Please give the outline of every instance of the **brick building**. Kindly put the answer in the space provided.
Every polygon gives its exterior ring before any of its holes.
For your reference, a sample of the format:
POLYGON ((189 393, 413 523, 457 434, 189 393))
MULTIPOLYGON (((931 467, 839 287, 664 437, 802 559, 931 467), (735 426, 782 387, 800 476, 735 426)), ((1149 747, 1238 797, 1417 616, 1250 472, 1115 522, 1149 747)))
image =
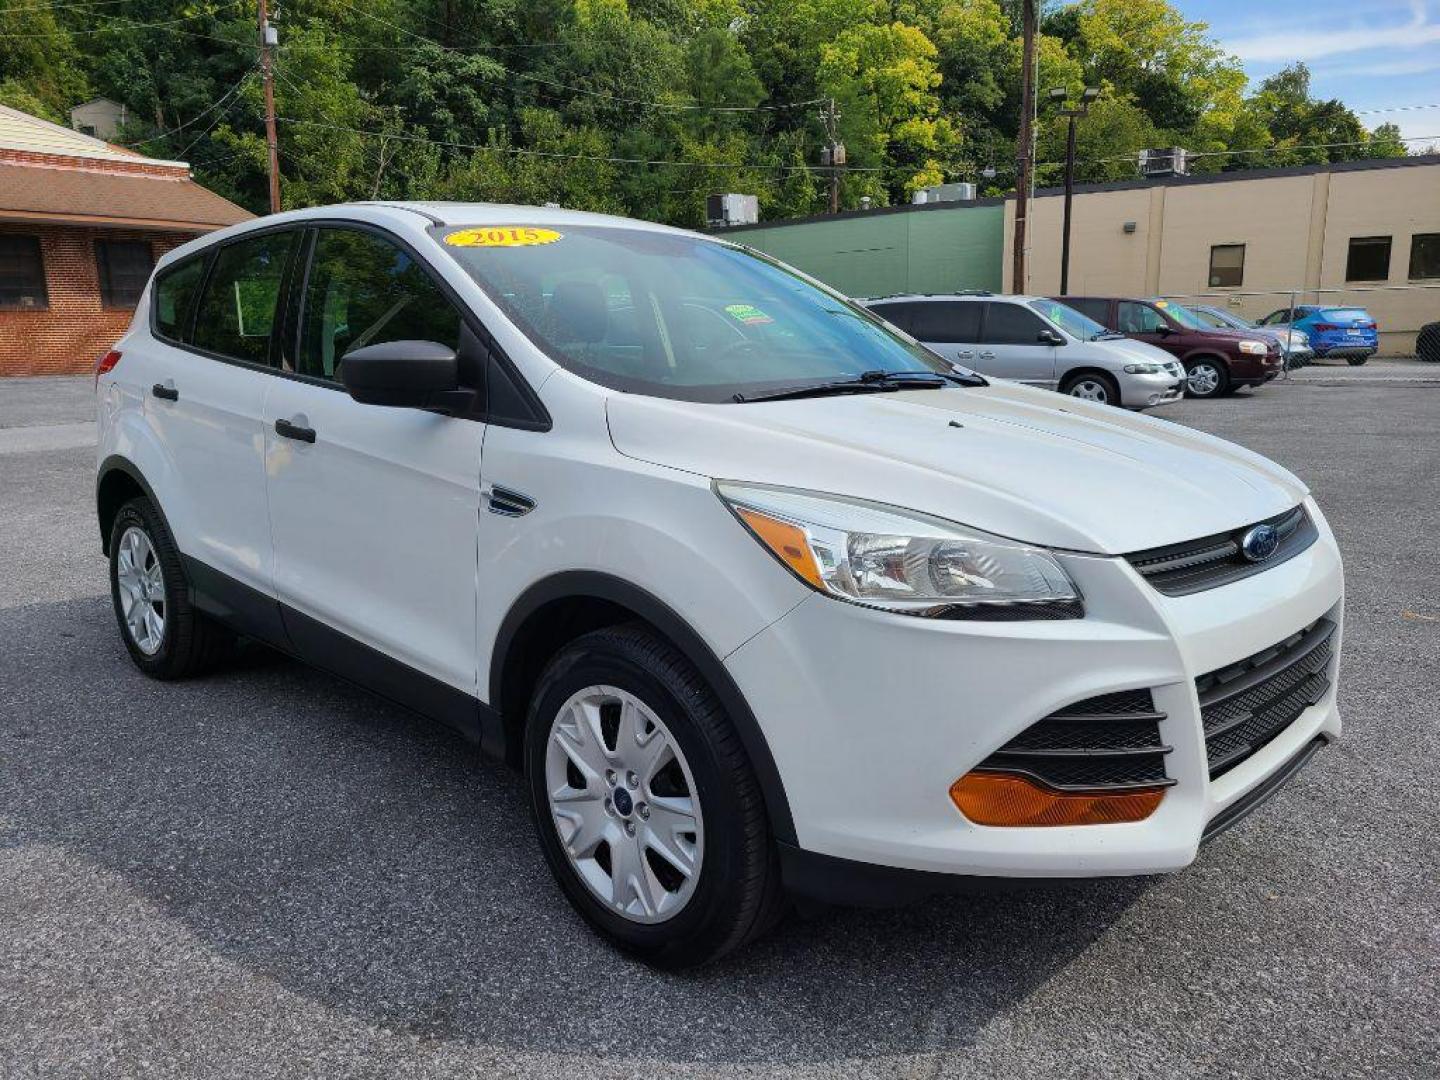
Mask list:
POLYGON ((155 261, 166 251, 197 236, 252 217, 248 212, 193 181, 186 164, 152 159, 0 105, 0 376, 86 372, 129 325, 137 299, 155 261))

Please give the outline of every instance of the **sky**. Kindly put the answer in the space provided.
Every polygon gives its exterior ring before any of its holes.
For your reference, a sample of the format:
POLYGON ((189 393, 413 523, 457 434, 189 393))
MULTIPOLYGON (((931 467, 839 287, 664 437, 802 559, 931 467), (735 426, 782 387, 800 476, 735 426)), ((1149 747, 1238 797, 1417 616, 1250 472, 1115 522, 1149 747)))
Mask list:
POLYGON ((1240 57, 1253 84, 1296 60, 1304 61, 1312 70, 1312 94, 1324 98, 1338 98, 1355 110, 1395 110, 1397 106, 1438 106, 1381 112, 1365 112, 1359 117, 1369 128, 1385 122, 1397 123, 1406 137, 1431 137, 1440 145, 1440 0, 1171 0, 1187 18, 1208 23, 1211 32, 1228 51, 1240 57))

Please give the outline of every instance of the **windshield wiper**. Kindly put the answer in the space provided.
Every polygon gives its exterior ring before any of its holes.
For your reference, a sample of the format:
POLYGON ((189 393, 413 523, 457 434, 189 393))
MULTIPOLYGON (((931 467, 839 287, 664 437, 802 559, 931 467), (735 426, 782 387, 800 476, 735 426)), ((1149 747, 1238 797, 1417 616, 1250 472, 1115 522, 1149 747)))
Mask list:
POLYGON ((1110 340, 1123 338, 1127 335, 1107 329, 1092 335, 1087 340, 1094 341, 1110 340))
POLYGON ((747 394, 735 393, 732 400, 739 403, 860 393, 874 393, 913 389, 939 389, 951 385, 984 385, 984 383, 958 373, 871 370, 850 378, 747 394))

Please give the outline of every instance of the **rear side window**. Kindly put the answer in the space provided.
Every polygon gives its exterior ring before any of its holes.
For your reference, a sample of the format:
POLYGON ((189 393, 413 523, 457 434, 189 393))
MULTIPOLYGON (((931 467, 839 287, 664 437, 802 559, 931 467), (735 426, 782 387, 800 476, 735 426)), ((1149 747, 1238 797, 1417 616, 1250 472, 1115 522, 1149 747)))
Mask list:
POLYGON ((900 328, 913 336, 917 336, 912 329, 913 317, 914 310, 918 305, 907 303, 889 303, 885 304, 870 305, 870 310, 881 318, 900 328))
POLYGON ((198 308, 192 340, 195 346, 223 356, 258 364, 268 363, 270 337, 287 262, 297 236, 292 230, 265 234, 226 245, 220 249, 198 308))
POLYGON ((982 304, 977 302, 955 301, 931 301, 913 305, 912 326, 910 330, 913 336, 922 341, 936 343, 976 343, 980 341, 980 329, 982 304))
POLYGON ((306 286, 297 367, 300 374, 337 381, 338 368, 347 352, 369 345, 402 340, 435 341, 458 350, 461 320, 458 312, 423 269, 405 250, 370 232, 347 229, 324 229, 319 233, 306 286))
POLYGON ((168 268, 157 276, 154 291, 153 330, 157 335, 176 342, 183 342, 188 328, 188 320, 203 278, 205 256, 196 256, 168 268))
POLYGON ((983 341, 988 344, 1010 344, 1039 346, 1043 344, 1039 336, 1049 329, 1039 317, 1017 304, 992 303, 987 305, 983 341))

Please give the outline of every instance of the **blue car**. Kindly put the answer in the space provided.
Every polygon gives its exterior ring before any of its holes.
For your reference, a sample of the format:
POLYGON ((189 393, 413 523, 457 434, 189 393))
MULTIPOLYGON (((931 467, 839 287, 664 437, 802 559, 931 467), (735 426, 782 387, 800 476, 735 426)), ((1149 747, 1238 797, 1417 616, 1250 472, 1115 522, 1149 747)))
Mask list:
POLYGON ((1378 351, 1378 336, 1376 320, 1364 309, 1356 307, 1314 305, 1297 305, 1293 310, 1287 307, 1273 312, 1259 320, 1258 325, 1270 328, 1292 328, 1307 333, 1314 356, 1344 358, 1353 366, 1362 365, 1378 351))

